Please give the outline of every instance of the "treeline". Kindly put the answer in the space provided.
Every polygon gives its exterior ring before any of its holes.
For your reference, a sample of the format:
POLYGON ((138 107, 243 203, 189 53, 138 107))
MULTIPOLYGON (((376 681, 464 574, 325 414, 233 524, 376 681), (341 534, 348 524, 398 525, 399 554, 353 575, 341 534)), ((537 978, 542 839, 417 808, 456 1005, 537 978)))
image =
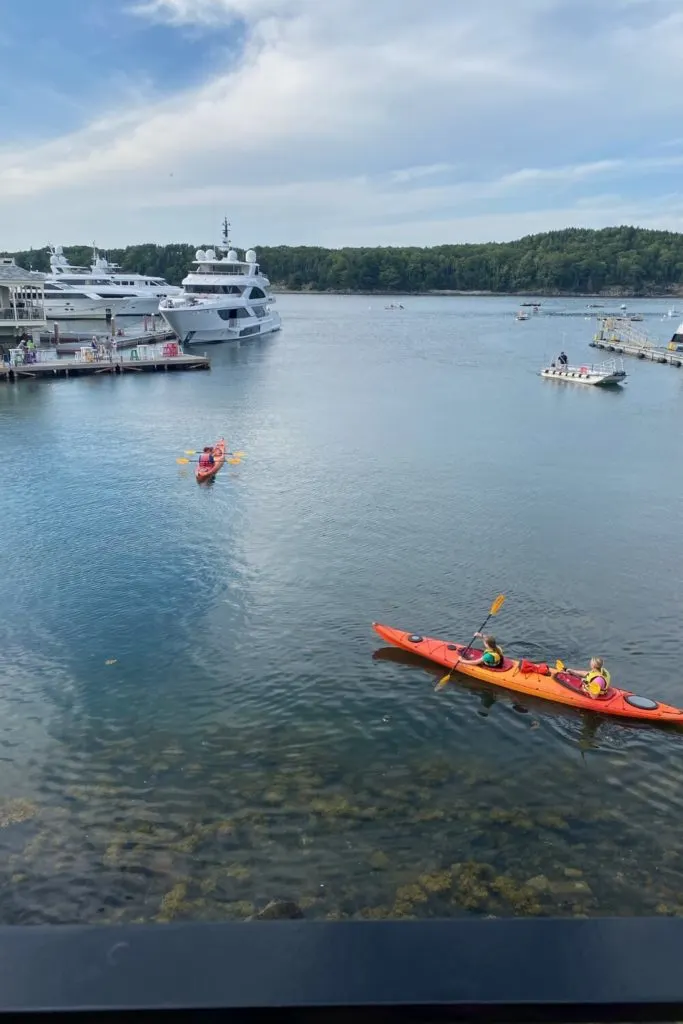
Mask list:
MULTIPOLYGON (((434 246, 429 248, 407 247, 385 247, 332 249, 304 246, 257 247, 260 264, 274 286, 292 290, 403 293, 445 291, 550 294, 675 294, 683 290, 683 234, 628 227, 618 227, 599 230, 571 229, 528 236, 512 242, 434 246)), ((196 246, 177 244, 162 246, 148 244, 108 250, 108 258, 126 270, 161 276, 178 285, 190 268, 196 246)), ((21 265, 43 271, 49 270, 49 254, 47 248, 14 254, 21 265)), ((90 247, 65 247, 65 254, 73 264, 89 265, 92 254, 90 247)))

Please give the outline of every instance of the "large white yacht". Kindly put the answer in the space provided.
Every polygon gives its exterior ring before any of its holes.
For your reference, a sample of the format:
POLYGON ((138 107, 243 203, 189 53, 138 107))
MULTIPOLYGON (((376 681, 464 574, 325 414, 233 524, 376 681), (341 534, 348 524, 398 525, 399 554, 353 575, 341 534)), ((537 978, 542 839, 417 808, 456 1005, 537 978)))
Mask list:
POLYGON ((111 264, 94 249, 92 266, 88 268, 72 266, 65 257, 61 246, 56 246, 50 253, 50 272, 45 279, 45 314, 48 319, 89 319, 104 318, 110 313, 117 316, 143 316, 157 313, 159 300, 173 294, 181 294, 181 289, 167 284, 162 278, 123 272, 116 264, 111 264))
POLYGON ((226 219, 223 226, 223 242, 217 249, 197 250, 194 261, 196 265, 182 281, 183 293, 179 298, 166 298, 159 303, 159 311, 172 329, 184 344, 203 344, 237 340, 267 334, 281 329, 280 316, 270 308, 275 299, 269 293, 270 281, 261 273, 254 249, 247 249, 244 260, 240 260, 229 239, 229 225, 226 219))

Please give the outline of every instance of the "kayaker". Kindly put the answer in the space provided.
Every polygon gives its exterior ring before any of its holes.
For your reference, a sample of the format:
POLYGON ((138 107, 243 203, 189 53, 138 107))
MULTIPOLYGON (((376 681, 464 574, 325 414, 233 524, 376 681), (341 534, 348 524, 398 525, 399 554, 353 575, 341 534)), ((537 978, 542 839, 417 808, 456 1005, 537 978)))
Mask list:
POLYGON ((485 647, 481 657, 471 660, 467 659, 468 663, 474 665, 480 664, 490 668, 498 668, 502 667, 504 658, 503 652, 497 643, 494 636, 478 633, 474 635, 483 639, 485 647))
POLYGON ((213 450, 211 446, 205 446, 199 458, 199 466, 206 468, 215 465, 215 459, 213 454, 213 450))
MULTIPOLYGON (((604 666, 603 659, 599 657, 592 657, 589 670, 581 669, 565 669, 566 672, 581 679, 583 691, 594 700, 605 696, 609 690, 611 683, 611 677, 609 672, 604 666)), ((557 670, 553 670, 551 674, 556 674, 557 670)))

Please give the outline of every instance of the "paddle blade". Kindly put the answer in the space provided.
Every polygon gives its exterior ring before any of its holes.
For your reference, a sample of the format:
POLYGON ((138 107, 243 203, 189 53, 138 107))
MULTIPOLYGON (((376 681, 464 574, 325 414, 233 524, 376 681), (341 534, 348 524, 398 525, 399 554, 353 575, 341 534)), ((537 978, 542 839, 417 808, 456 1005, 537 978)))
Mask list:
POLYGON ((435 688, 436 692, 442 689, 449 683, 451 676, 451 671, 444 676, 440 679, 435 688))
POLYGON ((228 463, 235 465, 235 464, 239 464, 242 460, 239 458, 229 458, 231 459, 227 459, 228 463))
POLYGON ((185 455, 191 456, 197 454, 196 450, 186 450, 185 453, 185 455))
POLYGON ((190 460, 188 458, 180 457, 176 459, 177 463, 182 465, 189 464, 190 460))
POLYGON ((503 605, 506 599, 504 594, 499 594, 496 598, 493 603, 490 610, 490 615, 493 616, 499 612, 503 605))
POLYGON ((233 453, 232 454, 236 457, 242 458, 246 456, 246 453, 242 451, 237 451, 233 453))
POLYGON ((563 671, 565 670, 565 666, 563 662, 562 661, 558 659, 556 662, 555 667, 557 671, 563 671))

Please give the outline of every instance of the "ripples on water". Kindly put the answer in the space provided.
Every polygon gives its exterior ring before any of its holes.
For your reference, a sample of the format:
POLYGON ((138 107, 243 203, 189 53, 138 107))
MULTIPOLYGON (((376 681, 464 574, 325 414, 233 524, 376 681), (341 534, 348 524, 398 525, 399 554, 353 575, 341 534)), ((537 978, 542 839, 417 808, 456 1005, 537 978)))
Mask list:
POLYGON ((625 394, 556 387, 533 374, 543 357, 564 346, 572 359, 589 360, 590 323, 549 319, 515 323, 510 300, 409 299, 404 313, 384 312, 381 299, 281 297, 286 328, 278 338, 238 350, 216 349, 211 374, 61 381, 0 388, 0 506, 3 521, 0 634, 3 656, 0 729, 0 921, 7 923, 246 917, 273 897, 293 898, 313 917, 526 914, 680 913, 682 906, 680 735, 623 725, 462 683, 437 696, 432 689, 440 671, 382 646, 370 629, 372 619, 457 638, 469 636, 497 591, 509 595, 495 630, 511 654, 584 663, 592 652, 605 654, 615 676, 643 693, 683 704, 679 681, 681 475, 676 473, 683 379, 671 368, 633 363, 625 394), (222 434, 249 454, 241 466, 225 467, 213 487, 199 489, 175 457, 222 434))

